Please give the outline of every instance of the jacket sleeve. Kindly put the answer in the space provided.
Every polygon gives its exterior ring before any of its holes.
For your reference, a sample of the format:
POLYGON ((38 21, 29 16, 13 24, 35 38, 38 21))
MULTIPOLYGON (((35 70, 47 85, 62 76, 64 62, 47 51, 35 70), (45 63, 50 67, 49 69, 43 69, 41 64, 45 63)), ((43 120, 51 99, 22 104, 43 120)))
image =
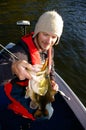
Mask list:
MULTIPOLYGON (((12 63, 16 61, 16 60, 13 56, 9 54, 5 51, 4 50, 1 54, 0 52, 0 85, 1 85, 8 81, 13 79, 14 77, 15 79, 15 75, 12 74, 12 70, 11 69, 12 63)), ((27 60, 27 57, 24 49, 18 44, 17 46, 17 44, 11 48, 10 51, 15 55, 21 60, 24 60, 22 59, 27 60)))

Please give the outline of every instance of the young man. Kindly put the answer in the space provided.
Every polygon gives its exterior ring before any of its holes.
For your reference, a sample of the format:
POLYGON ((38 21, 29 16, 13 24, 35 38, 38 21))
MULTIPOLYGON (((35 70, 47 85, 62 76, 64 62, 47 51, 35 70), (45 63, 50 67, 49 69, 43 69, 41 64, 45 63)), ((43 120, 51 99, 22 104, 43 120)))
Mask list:
MULTIPOLYGON (((22 37, 19 43, 17 43, 14 47, 10 49, 11 52, 17 56, 19 60, 17 60, 12 56, 4 52, 1 57, 0 64, 0 81, 1 85, 4 85, 4 89, 2 93, 4 93, 9 100, 12 102, 8 104, 8 108, 12 110, 18 114, 22 115, 24 117, 34 120, 33 113, 31 113, 31 109, 29 107, 28 99, 25 99, 25 93, 28 81, 27 83, 27 81, 32 79, 32 77, 30 73, 28 72, 32 71, 36 71, 33 66, 33 65, 40 64, 44 62, 45 62, 46 58, 51 59, 49 62, 50 74, 49 72, 50 76, 51 84, 54 90, 58 91, 58 85, 56 85, 55 78, 54 62, 53 59, 54 55, 54 51, 53 46, 58 43, 62 34, 63 28, 63 21, 61 16, 55 11, 48 11, 46 12, 40 16, 36 24, 34 32, 22 37)), ((51 105, 49 104, 47 107, 49 114, 48 118, 50 118, 52 116, 53 110, 51 105)))

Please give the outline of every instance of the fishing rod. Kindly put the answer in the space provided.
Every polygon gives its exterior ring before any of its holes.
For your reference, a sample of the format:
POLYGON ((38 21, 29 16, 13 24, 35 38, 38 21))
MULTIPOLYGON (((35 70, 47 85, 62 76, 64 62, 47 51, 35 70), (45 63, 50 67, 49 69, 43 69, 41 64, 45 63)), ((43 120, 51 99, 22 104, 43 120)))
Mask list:
POLYGON ((2 47, 7 53, 8 51, 8 55, 9 54, 15 58, 15 59, 19 60, 19 58, 10 51, 5 47, 1 44, 0 43, 0 47, 2 47))

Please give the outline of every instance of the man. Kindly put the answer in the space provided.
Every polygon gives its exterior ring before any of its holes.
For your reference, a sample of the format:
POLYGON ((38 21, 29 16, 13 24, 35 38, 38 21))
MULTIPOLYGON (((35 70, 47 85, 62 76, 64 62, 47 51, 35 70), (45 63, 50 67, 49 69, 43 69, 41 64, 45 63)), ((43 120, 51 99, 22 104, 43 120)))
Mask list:
MULTIPOLYGON (((54 51, 53 46, 58 43, 62 34, 63 28, 63 21, 61 16, 55 11, 48 11, 46 12, 40 16, 36 24, 34 32, 22 37, 20 42, 16 44, 13 48, 10 49, 11 52, 17 56, 19 60, 17 60, 12 56, 8 55, 7 53, 3 53, 0 62, 0 82, 1 84, 5 84, 4 87, 4 92, 8 98, 12 103, 8 105, 8 108, 19 114, 20 114, 24 117, 34 120, 33 113, 31 114, 30 115, 31 111, 28 107, 27 99, 24 98, 25 94, 25 91, 28 84, 27 85, 28 82, 27 81, 32 79, 32 77, 30 73, 28 72, 32 71, 36 71, 33 65, 40 64, 45 62, 46 58, 51 59, 47 62, 49 62, 50 73, 50 77, 52 88, 57 91, 58 91, 58 85, 56 85, 55 78, 54 62, 53 59, 54 55, 54 51), (22 92, 22 96, 21 98, 21 94, 22 92), (15 95, 16 92, 16 97, 15 95)), ((53 111, 51 106, 49 103, 49 106, 46 106, 49 112, 49 119, 52 115, 53 111)))

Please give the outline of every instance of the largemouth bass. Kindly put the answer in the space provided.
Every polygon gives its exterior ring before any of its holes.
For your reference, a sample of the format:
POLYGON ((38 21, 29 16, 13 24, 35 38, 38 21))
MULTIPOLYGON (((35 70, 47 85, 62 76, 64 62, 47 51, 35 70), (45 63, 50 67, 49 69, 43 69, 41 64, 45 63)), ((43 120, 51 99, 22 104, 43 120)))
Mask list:
POLYGON ((30 80, 29 81, 28 86, 26 90, 26 94, 25 96, 26 98, 30 97, 32 101, 31 102, 31 108, 33 105, 35 109, 36 108, 38 107, 37 111, 34 113, 34 116, 37 117, 44 116, 48 116, 48 111, 46 109, 46 104, 50 103, 50 102, 54 101, 54 96, 56 93, 55 89, 54 91, 51 85, 50 78, 48 71, 47 63, 45 61, 45 64, 41 67, 40 71, 36 73, 32 73, 32 77, 34 77, 30 80))

